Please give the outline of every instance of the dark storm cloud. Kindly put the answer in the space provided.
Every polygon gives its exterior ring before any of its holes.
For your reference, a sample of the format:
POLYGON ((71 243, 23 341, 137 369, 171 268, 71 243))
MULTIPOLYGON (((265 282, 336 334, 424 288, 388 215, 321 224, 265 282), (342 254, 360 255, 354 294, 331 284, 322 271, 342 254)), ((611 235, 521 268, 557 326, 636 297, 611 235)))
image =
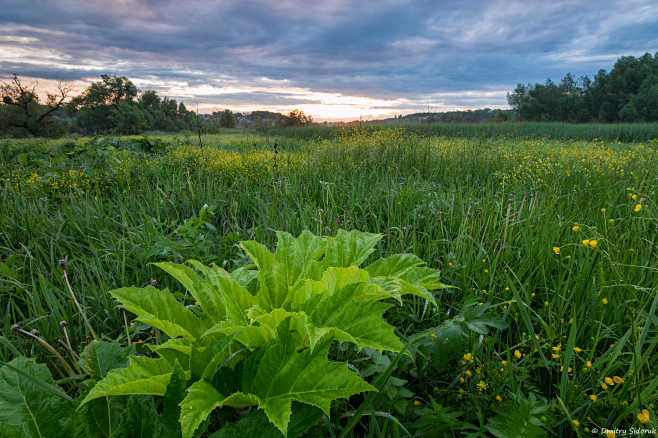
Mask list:
POLYGON ((337 93, 381 99, 403 99, 409 109, 437 96, 441 104, 459 106, 505 105, 504 92, 486 96, 486 91, 510 89, 515 83, 543 81, 548 77, 557 80, 569 70, 577 76, 594 73, 600 68, 609 69, 619 55, 658 51, 658 4, 652 0, 595 1, 383 1, 220 1, 118 0, 56 1, 0 1, 0 71, 5 74, 15 71, 28 76, 69 80, 94 78, 103 73, 122 74, 165 91, 173 83, 201 87, 193 93, 197 100, 222 102, 237 101, 277 105, 318 102, 313 96, 286 95, 280 88, 301 88, 314 92, 337 93), (465 95, 440 93, 471 90, 482 91, 481 98, 465 95), (203 85, 225 90, 204 93, 203 85))

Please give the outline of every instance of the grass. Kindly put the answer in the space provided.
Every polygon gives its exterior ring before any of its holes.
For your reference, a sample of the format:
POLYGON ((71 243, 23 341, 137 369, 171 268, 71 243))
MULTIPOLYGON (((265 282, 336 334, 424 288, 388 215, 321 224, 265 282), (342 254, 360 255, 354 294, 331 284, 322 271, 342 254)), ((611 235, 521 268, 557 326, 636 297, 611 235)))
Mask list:
MULTIPOLYGON (((538 138, 565 140, 598 140, 629 142, 649 141, 658 138, 658 123, 597 124, 590 123, 584 124, 579 124, 555 122, 511 122, 497 123, 492 122, 479 124, 461 123, 403 124, 392 124, 387 126, 393 128, 403 128, 408 132, 424 136, 439 136, 477 138, 490 138, 494 137, 531 139, 538 138)), ((333 138, 348 128, 323 126, 296 128, 281 128, 272 130, 272 134, 308 139, 319 138, 333 138)), ((381 129, 382 125, 366 125, 360 129, 375 130, 381 129)))
MULTIPOLYGON (((444 282, 457 287, 438 294, 439 308, 428 313, 419 300, 409 300, 388 315, 405 337, 436 326, 469 303, 488 303, 509 325, 494 335, 471 336, 460 355, 470 353, 472 360, 455 360, 448 369, 414 380, 413 373, 401 375, 413 396, 401 397, 410 408, 388 407, 407 426, 432 399, 465 412, 463 421, 483 425, 498 405, 521 394, 533 393, 552 401, 553 434, 581 433, 583 425, 606 427, 632 424, 639 409, 653 409, 657 394, 656 364, 658 283, 656 168, 658 154, 655 145, 601 140, 555 140, 543 135, 560 127, 548 124, 539 138, 510 138, 508 133, 445 137, 440 126, 359 130, 306 139, 289 130, 267 137, 256 134, 206 135, 203 150, 193 138, 160 136, 161 142, 147 147, 136 138, 6 141, 0 147, 0 304, 4 312, 0 334, 23 353, 49 358, 28 341, 11 334, 11 324, 37 329, 52 343, 62 336, 59 321, 68 321, 73 344, 83 343, 88 334, 63 281, 59 260, 66 260, 71 284, 96 331, 111 339, 123 337, 123 319, 107 292, 116 287, 147 284, 153 278, 176 290, 149 262, 195 258, 234 268, 247 263, 235 243, 253 238, 274 247, 274 230, 333 234, 341 227, 385 234, 377 254, 413 252, 441 271, 444 282), (193 223, 204 205, 215 206, 214 215, 193 223), (602 387, 606 376, 623 378, 624 383, 602 387)), ((373 415, 367 419, 371 431, 381 427, 399 427, 388 418, 373 415)), ((132 338, 150 342, 152 334, 137 325, 132 338)), ((0 359, 7 360, 14 354, 8 343, 0 343, 0 359)), ((573 136, 567 128, 561 137, 573 136)))

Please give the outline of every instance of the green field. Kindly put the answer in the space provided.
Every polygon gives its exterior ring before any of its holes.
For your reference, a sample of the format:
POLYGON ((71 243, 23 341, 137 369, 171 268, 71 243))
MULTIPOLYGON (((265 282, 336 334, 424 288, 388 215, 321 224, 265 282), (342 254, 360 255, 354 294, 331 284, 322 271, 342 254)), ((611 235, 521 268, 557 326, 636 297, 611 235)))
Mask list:
MULTIPOLYGON (((80 354, 91 336, 65 282, 63 265, 82 310, 98 337, 127 346, 142 355, 153 355, 149 346, 167 341, 167 334, 122 312, 109 290, 152 283, 168 288, 181 303, 198 306, 184 287, 151 263, 195 259, 230 271, 253 263, 237 243, 254 239, 274 251, 278 230, 334 237, 340 229, 382 234, 367 262, 398 253, 413 253, 439 272, 443 283, 454 287, 432 291, 436 304, 415 294, 385 301, 391 305, 384 316, 408 351, 404 354, 356 348, 353 343, 334 341, 328 357, 345 362, 380 392, 366 392, 332 402, 330 416, 319 415, 304 436, 548 436, 589 436, 594 428, 656 427, 658 308, 658 151, 654 125, 645 125, 641 134, 613 126, 599 135, 589 129, 558 134, 554 125, 534 137, 528 132, 464 133, 410 127, 357 130, 288 130, 270 133, 241 132, 203 137, 203 149, 194 136, 0 140, 0 305, 3 311, 0 337, 0 360, 4 363, 22 354, 48 365, 58 387, 78 404, 95 380, 84 367, 69 374, 54 355, 34 339, 11 328, 18 323, 26 332, 34 329, 68 361, 75 362, 67 348, 60 322, 65 320, 72 350, 80 354)), ((117 397, 116 407, 107 402, 105 414, 118 410, 93 436, 119 436, 125 420, 120 414, 132 398, 117 397)), ((218 408, 205 420, 206 436, 245 415, 244 409, 218 408)), ((280 434, 254 411, 245 417, 274 434, 280 434)), ((241 436, 247 429, 234 428, 216 436, 241 436)), ((153 409, 162 412, 158 396, 153 409)))

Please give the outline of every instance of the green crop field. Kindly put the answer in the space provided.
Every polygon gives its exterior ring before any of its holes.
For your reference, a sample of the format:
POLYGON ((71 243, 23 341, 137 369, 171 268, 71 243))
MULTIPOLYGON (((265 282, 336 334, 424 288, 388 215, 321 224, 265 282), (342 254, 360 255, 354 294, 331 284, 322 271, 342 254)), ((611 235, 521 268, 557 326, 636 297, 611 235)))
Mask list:
MULTIPOLYGON (((124 411, 153 418, 154 436, 271 436, 471 436, 476 437, 591 436, 593 431, 623 427, 650 428, 656 418, 658 344, 658 148, 654 125, 610 127, 601 136, 590 128, 557 134, 559 125, 550 125, 538 136, 512 131, 465 133, 457 128, 397 128, 285 130, 268 134, 243 131, 203 137, 203 148, 194 136, 173 136, 0 140, 0 361, 22 367, 0 368, 0 391, 11 391, 10 375, 41 391, 43 409, 56 407, 59 427, 71 429, 70 436, 129 437, 131 419, 124 411), (196 333, 215 314, 205 291, 231 289, 242 297, 225 308, 240 307, 240 312, 212 327, 213 342, 196 333), (167 369, 130 378, 124 373, 128 355, 159 357, 167 369), (286 368, 302 374, 280 395, 262 394, 256 384, 270 380, 284 387, 286 368), (194 355, 217 347, 212 374, 195 372, 194 355), (322 386, 325 374, 336 377, 322 395, 304 396, 302 385, 322 386), (194 276, 178 264, 197 259, 206 280, 183 281, 194 276), (420 279, 420 261, 412 256, 388 257, 410 253, 426 262, 428 279, 420 279), (369 288, 355 299, 347 283, 369 288), (299 370, 314 369, 315 360, 324 360, 313 377, 299 370), (304 307, 314 294, 326 300, 304 307), (179 401, 168 403, 181 383, 179 401), (293 358, 286 364, 275 364, 283 356, 293 358), (203 271, 214 263, 224 270, 203 271)), ((0 423, 11 437, 25 436, 0 405, 0 423)), ((128 371, 140 364, 133 358, 128 371)))

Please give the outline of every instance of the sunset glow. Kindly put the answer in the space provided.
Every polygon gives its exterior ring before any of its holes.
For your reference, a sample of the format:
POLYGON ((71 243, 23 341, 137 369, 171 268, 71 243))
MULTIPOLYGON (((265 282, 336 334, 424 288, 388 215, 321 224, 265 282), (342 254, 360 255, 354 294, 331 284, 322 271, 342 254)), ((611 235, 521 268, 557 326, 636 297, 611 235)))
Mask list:
POLYGON ((343 1, 299 3, 294 1, 252 3, 191 1, 183 13, 176 2, 151 3, 139 0, 122 0, 109 7, 101 1, 29 2, 21 8, 5 8, 0 29, 0 76, 5 79, 15 72, 51 87, 60 79, 82 89, 104 73, 127 76, 142 90, 151 89, 208 113, 226 108, 236 111, 266 110, 280 112, 301 109, 320 121, 382 118, 415 112, 507 107, 506 94, 520 81, 540 82, 571 70, 576 76, 607 67, 621 54, 634 55, 656 51, 658 4, 650 1, 605 2, 608 13, 601 17, 602 3, 591 5, 585 2, 556 3, 498 2, 468 1, 457 8, 432 2, 390 1, 354 4, 343 1), (643 32, 655 35, 638 43, 632 35, 643 32))

